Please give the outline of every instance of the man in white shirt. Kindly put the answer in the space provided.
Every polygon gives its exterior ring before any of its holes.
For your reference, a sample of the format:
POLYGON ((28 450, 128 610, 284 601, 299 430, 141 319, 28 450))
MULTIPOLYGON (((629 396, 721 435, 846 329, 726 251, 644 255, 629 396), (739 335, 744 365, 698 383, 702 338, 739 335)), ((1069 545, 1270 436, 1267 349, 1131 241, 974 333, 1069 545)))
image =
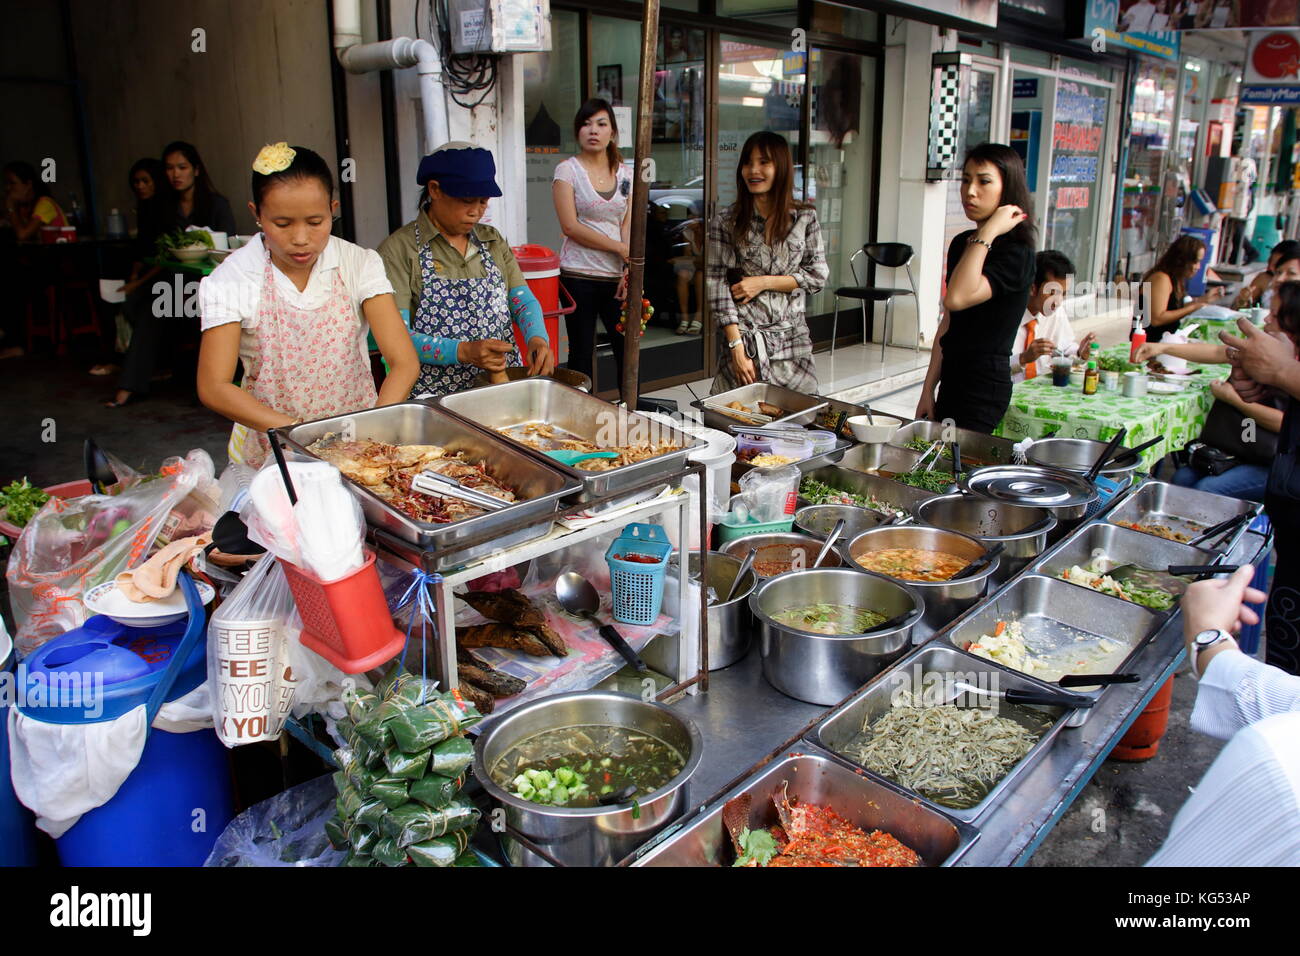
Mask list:
POLYGON ((1148 0, 1138 0, 1121 15, 1122 27, 1121 32, 1130 32, 1145 33, 1151 31, 1153 18, 1160 12, 1160 7, 1148 0))
POLYGON ((1041 361, 1044 357, 1049 358, 1058 348, 1066 355, 1086 355, 1094 337, 1090 332, 1081 343, 1076 341, 1067 315, 1061 305, 1068 291, 1074 270, 1073 263, 1063 254, 1053 249, 1037 253, 1035 277, 1027 307, 1014 341, 1010 362, 1013 384, 1041 374, 1050 374, 1050 362, 1041 361))
POLYGON ((1190 723, 1194 730, 1229 741, 1178 812, 1163 847, 1148 861, 1148 866, 1300 866, 1300 678, 1251 658, 1238 649, 1232 635, 1243 624, 1258 624, 1258 616, 1247 604, 1263 601, 1265 594, 1248 587, 1255 570, 1247 565, 1229 578, 1190 584, 1182 601, 1184 632, 1193 673, 1200 681, 1190 723))

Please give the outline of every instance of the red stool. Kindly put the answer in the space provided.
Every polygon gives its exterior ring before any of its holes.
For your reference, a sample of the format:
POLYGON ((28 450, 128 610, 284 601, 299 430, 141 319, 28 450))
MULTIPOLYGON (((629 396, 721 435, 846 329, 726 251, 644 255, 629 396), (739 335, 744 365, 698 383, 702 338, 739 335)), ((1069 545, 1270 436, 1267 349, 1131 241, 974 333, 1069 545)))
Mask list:
POLYGON ((28 352, 33 352, 35 339, 44 338, 49 340, 60 357, 66 354, 68 341, 73 337, 90 333, 102 338, 102 330, 95 302, 95 294, 86 282, 80 280, 58 284, 48 284, 44 289, 28 298, 26 309, 26 335, 28 352), (77 306, 77 313, 85 312, 79 324, 71 325, 73 304, 77 306), (38 299, 44 299, 45 315, 39 318, 36 314, 38 299))

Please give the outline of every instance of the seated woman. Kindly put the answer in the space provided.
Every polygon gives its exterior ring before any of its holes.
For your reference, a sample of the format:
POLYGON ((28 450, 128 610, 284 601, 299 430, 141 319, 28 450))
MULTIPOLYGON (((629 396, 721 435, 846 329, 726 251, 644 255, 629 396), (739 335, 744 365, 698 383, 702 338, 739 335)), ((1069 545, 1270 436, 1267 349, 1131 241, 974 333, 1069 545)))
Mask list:
POLYGON ((6 221, 19 241, 29 241, 39 237, 39 230, 44 226, 65 226, 70 224, 58 203, 52 198, 47 184, 40 178, 32 165, 22 161, 15 161, 4 166, 6 221))
POLYGON ((1271 299, 1271 287, 1279 264, 1284 261, 1300 257, 1300 242, 1293 240, 1284 240, 1273 247, 1267 261, 1266 268, 1255 274, 1245 286, 1240 290, 1233 303, 1234 308, 1243 309, 1258 306, 1269 307, 1271 299))
POLYGON ((1150 291, 1145 303, 1148 341, 1157 343, 1166 332, 1176 332, 1184 318, 1206 305, 1215 303, 1224 293, 1221 287, 1211 288, 1184 306, 1183 301, 1186 294, 1186 284, 1196 273, 1205 254, 1205 244, 1195 236, 1185 235, 1176 239, 1143 279, 1144 288, 1150 291))

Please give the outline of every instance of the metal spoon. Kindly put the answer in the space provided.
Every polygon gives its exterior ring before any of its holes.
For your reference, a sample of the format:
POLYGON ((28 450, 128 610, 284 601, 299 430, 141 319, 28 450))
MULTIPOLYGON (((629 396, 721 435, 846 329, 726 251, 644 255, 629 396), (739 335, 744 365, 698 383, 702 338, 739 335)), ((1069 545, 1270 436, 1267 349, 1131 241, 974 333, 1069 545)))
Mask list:
POLYGON ((739 569, 726 598, 723 603, 730 603, 740 586, 742 580, 750 570, 756 557, 757 552, 757 548, 752 547, 744 559, 739 569))
POLYGON ((845 527, 846 521, 842 518, 837 520, 811 567, 815 568, 819 567, 822 561, 830 551, 845 527))
POLYGON ((637 794, 637 786, 630 784, 623 788, 608 794, 601 795, 596 799, 599 805, 605 806, 621 804, 629 801, 637 794))
POLYGON ((600 634, 627 662, 639 672, 647 671, 647 666, 613 626, 601 623, 595 614, 600 605, 599 597, 594 587, 576 571, 566 571, 556 579, 556 597, 562 608, 568 612, 585 618, 596 626, 600 634))

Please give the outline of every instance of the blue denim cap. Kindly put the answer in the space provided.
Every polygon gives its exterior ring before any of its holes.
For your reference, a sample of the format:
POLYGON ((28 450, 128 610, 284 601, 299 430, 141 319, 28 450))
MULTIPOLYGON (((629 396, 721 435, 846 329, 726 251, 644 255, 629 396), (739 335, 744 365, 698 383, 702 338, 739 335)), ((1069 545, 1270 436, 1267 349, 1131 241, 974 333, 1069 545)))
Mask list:
POLYGON ((458 198, 499 197, 502 193, 495 180, 495 163, 489 150, 477 147, 442 149, 423 157, 417 172, 417 183, 422 186, 434 179, 445 194, 458 198))

